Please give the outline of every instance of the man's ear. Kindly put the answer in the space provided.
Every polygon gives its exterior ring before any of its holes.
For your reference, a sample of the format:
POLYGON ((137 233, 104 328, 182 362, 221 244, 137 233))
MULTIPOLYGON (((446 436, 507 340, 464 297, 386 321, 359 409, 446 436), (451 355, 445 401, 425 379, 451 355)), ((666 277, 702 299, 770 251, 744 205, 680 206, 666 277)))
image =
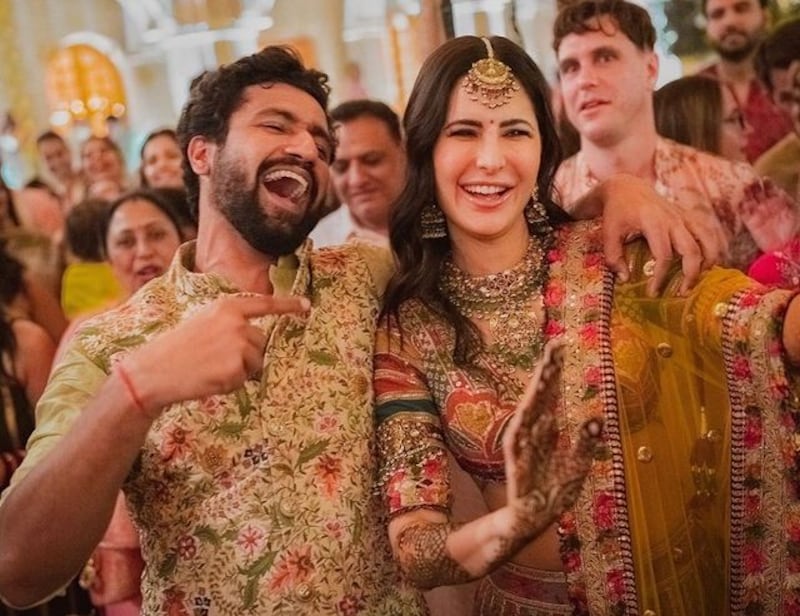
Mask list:
POLYGON ((215 151, 216 147, 214 143, 209 141, 203 136, 194 136, 190 141, 187 147, 187 157, 193 171, 199 176, 208 175, 210 171, 211 164, 215 151))

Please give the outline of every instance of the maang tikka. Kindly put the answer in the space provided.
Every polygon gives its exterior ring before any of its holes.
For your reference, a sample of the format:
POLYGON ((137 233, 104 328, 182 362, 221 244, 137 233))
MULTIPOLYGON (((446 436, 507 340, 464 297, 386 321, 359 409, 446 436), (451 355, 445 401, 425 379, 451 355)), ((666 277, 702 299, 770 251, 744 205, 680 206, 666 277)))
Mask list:
POLYGON ((506 104, 519 87, 509 66, 494 57, 494 52, 490 40, 485 37, 480 37, 486 46, 488 57, 474 62, 465 77, 463 87, 471 99, 492 109, 506 104))

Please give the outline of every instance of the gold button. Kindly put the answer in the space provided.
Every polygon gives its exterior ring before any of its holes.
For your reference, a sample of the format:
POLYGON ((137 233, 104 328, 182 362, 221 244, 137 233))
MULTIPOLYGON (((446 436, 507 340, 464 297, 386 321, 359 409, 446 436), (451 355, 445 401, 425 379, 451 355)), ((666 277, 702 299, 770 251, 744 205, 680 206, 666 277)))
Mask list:
POLYGON ((655 269, 656 264, 655 259, 650 259, 644 263, 642 271, 643 271, 644 275, 648 277, 653 276, 655 269))
POLYGON ((719 442, 723 439, 720 431, 713 429, 707 432, 706 437, 709 440, 713 442, 719 442))
POLYGON ((660 356, 664 358, 669 358, 673 355, 673 350, 670 344, 661 342, 657 346, 657 351, 660 356))
POLYGON ((279 508, 282 514, 287 517, 293 517, 295 513, 295 509, 291 502, 285 500, 280 503, 279 508))
POLYGON ((637 451, 637 459, 644 463, 648 463, 653 459, 653 454, 650 448, 646 446, 641 446, 637 451))
POLYGON ((713 310, 716 317, 722 318, 726 315, 728 307, 726 303, 720 302, 715 305, 713 310))
POLYGON ((656 612, 653 610, 648 610, 650 609, 643 611, 643 616, 656 616, 656 612))
POLYGON ((307 601, 311 599, 312 591, 310 587, 306 584, 300 584, 297 588, 296 593, 299 599, 303 601, 307 601))
POLYGON ((679 563, 683 561, 684 559, 684 551, 680 548, 679 547, 675 547, 674 549, 673 547, 673 558, 674 562, 679 563))

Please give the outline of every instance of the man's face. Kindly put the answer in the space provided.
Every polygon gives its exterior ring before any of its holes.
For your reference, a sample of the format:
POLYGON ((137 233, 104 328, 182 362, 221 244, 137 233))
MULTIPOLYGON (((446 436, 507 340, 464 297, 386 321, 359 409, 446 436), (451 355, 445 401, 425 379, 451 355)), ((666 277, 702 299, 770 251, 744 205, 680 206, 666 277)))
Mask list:
POLYGON ((328 166, 333 149, 325 112, 313 97, 298 88, 281 83, 251 86, 243 92, 243 103, 230 117, 227 138, 214 152, 209 175, 212 199, 218 209, 251 246, 262 253, 277 256, 293 252, 316 224, 321 214, 329 180, 328 166))
POLYGON ((331 167, 331 172, 335 190, 339 198, 349 209, 355 221, 362 226, 378 230, 387 228, 391 206, 402 190, 405 178, 406 158, 402 144, 395 140, 384 122, 372 116, 363 116, 336 125, 335 130, 338 141, 335 159, 331 167))
POLYGON ((563 105, 568 118, 584 139, 601 147, 610 147, 626 137, 633 126, 639 126, 638 118, 652 114, 652 94, 658 71, 658 61, 653 51, 642 51, 617 27, 615 21, 607 16, 600 16, 602 29, 578 34, 568 34, 563 40, 557 52, 563 105))
POLYGON ((706 35, 710 46, 724 59, 733 62, 740 62, 751 55, 766 32, 767 22, 767 11, 760 6, 759 0, 708 0, 705 9, 705 14, 707 22, 706 35))
POLYGON ((54 138, 50 138, 42 140, 38 145, 38 152, 43 163, 50 173, 54 175, 57 179, 63 182, 69 180, 72 174, 72 162, 70 153, 66 145, 62 140, 54 138))

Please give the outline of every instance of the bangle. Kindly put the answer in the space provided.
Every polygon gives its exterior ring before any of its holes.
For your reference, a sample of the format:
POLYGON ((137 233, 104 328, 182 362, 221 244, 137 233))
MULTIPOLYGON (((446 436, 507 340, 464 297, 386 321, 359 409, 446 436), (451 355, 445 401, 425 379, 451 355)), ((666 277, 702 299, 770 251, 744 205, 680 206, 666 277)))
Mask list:
POLYGON ((129 396, 137 409, 146 416, 150 417, 137 393, 130 376, 120 363, 115 365, 115 369, 123 384, 129 396))

